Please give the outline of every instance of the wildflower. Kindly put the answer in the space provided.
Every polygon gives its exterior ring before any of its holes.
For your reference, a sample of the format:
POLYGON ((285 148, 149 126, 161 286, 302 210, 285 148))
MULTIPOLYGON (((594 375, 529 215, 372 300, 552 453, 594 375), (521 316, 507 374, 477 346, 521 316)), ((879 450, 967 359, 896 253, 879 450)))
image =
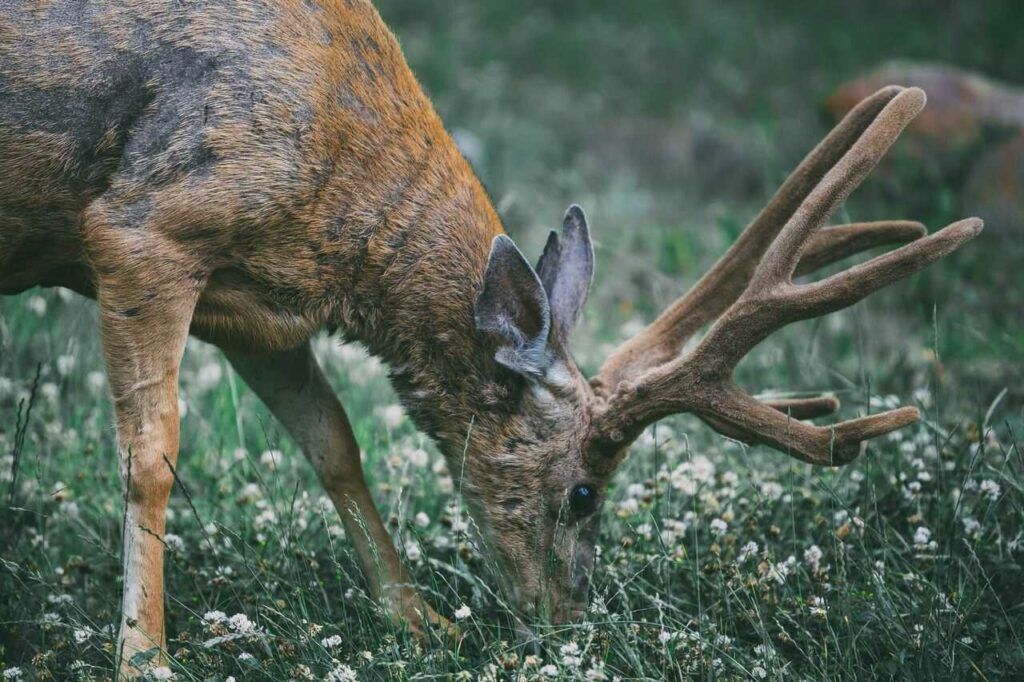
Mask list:
POLYGON ((241 613, 237 613, 228 619, 228 624, 231 629, 240 634, 248 634, 254 632, 255 626, 245 614, 241 613))
POLYGON ((597 667, 592 667, 585 672, 585 679, 595 682, 605 682, 608 678, 604 671, 597 667))
POLYGON ((639 503, 637 499, 631 497, 625 499, 619 503, 619 508, 618 515, 621 517, 626 517, 635 514, 639 511, 639 503))
POLYGON ((920 546, 926 546, 929 544, 931 537, 931 532, 927 527, 921 526, 915 530, 913 538, 914 544, 920 546))
POLYGON ((220 383, 223 373, 222 367, 219 362, 209 362, 199 369, 195 377, 195 385, 200 391, 205 392, 213 388, 220 383))
POLYGON ((223 611, 213 610, 205 613, 203 617, 203 621, 211 625, 224 623, 227 619, 226 615, 223 611))
POLYGON ((76 359, 73 355, 65 354, 58 357, 56 363, 56 368, 59 375, 65 377, 72 373, 76 363, 76 359))
POLYGON ((779 585, 783 585, 793 566, 796 566, 796 558, 791 555, 783 562, 778 562, 773 565, 763 564, 759 567, 764 578, 775 581, 779 585))
POLYGON ((277 469, 283 457, 283 453, 279 450, 275 449, 270 449, 261 453, 260 458, 260 463, 271 469, 277 469))
POLYGON ((408 461, 414 466, 418 468, 423 468, 427 466, 429 462, 429 454, 423 448, 415 448, 408 453, 408 461))
POLYGON ((827 612, 824 599, 816 595, 812 595, 809 600, 811 606, 810 611, 811 615, 822 618, 827 617, 827 612))
POLYGON ((23 674, 22 670, 18 667, 9 667, 3 671, 3 678, 6 680, 23 680, 23 674))
POLYGON ((575 642, 570 642, 560 647, 560 652, 562 656, 562 664, 571 667, 578 667, 582 661, 578 644, 575 642))
POLYGON ((328 649, 332 649, 337 647, 342 644, 342 639, 339 635, 335 634, 325 638, 321 640, 321 644, 324 648, 328 649))
POLYGON ((752 677, 756 679, 766 679, 768 674, 764 667, 759 666, 761 665, 757 665, 752 668, 751 673, 752 677))
POLYGON ((409 560, 414 563, 419 562, 422 557, 422 551, 418 543, 413 540, 408 540, 404 546, 406 555, 409 560))
POLYGON ((426 513, 422 512, 418 512, 414 518, 415 525, 420 528, 425 528, 429 526, 430 522, 430 518, 426 513))
POLYGON ((349 666, 335 661, 335 667, 328 672, 324 682, 356 682, 358 679, 356 672, 349 666))
POLYGON ((464 604, 454 612, 454 617, 458 620, 463 620, 468 618, 472 615, 472 611, 468 605, 464 604))
POLYGON ((395 429, 401 425, 403 417, 403 411, 399 405, 387 405, 389 406, 379 407, 376 411, 377 415, 388 429, 395 429))
POLYGON ((160 666, 149 671, 149 675, 156 680, 172 680, 175 676, 169 667, 165 666, 160 666))
POLYGON ((75 628, 73 632, 73 637, 76 644, 82 644, 86 642, 91 637, 92 633, 89 628, 75 628))
POLYGON ((552 664, 548 664, 540 668, 539 673, 544 676, 554 678, 559 676, 559 670, 557 666, 552 664))
POLYGON ((998 499, 1001 493, 1000 485, 995 480, 987 479, 980 483, 979 488, 980 495, 981 494, 988 497, 992 502, 998 499))
POLYGON ((695 495, 700 484, 710 484, 713 480, 715 472, 714 464, 707 458, 703 456, 696 456, 689 461, 683 462, 671 472, 670 480, 673 487, 687 495, 695 495))
POLYGON ((777 482, 771 481, 761 483, 760 490, 761 495, 771 500, 779 500, 782 496, 784 492, 782 485, 777 482))
POLYGON ((964 517, 962 520, 964 531, 968 536, 975 537, 981 532, 981 523, 972 517, 964 517))
POLYGON ((823 557, 823 551, 816 545, 811 545, 804 553, 804 560, 806 564, 810 569, 812 573, 816 574, 820 572, 821 568, 820 562, 823 557))
POLYGON ((247 652, 243 652, 238 655, 237 660, 242 664, 252 667, 258 665, 257 661, 253 655, 247 652))
POLYGON ((166 533, 164 536, 164 543, 167 549, 173 552, 183 552, 185 548, 185 544, 183 540, 179 535, 172 533, 166 533))
POLYGON ((737 563, 743 564, 749 557, 757 555, 759 548, 758 544, 752 541, 747 543, 741 548, 738 556, 737 557, 737 563))
POLYGON ((661 630, 658 635, 658 640, 660 644, 665 645, 669 642, 676 638, 677 633, 673 633, 665 630, 661 630))
POLYGON ((719 518, 715 518, 710 523, 710 527, 711 531, 717 535, 721 535, 725 533, 728 528, 728 524, 723 520, 719 518))
POLYGON ((47 306, 46 300, 40 296, 31 296, 26 302, 26 309, 40 317, 44 316, 46 314, 47 306))

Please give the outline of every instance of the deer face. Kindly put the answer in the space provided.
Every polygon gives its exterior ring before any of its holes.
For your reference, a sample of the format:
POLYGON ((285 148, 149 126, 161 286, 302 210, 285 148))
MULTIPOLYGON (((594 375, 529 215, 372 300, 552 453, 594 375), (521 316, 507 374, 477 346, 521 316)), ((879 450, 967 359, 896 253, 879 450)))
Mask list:
POLYGON ((568 335, 580 313, 591 279, 593 264, 592 248, 583 212, 574 205, 567 214, 561 237, 553 232, 535 271, 508 237, 500 236, 494 242, 475 312, 478 331, 492 341, 498 373, 510 374, 516 387, 505 404, 472 427, 464 471, 464 491, 483 534, 488 556, 498 568, 507 593, 520 608, 560 621, 579 615, 585 607, 608 471, 592 466, 587 453, 594 394, 568 353, 568 335))

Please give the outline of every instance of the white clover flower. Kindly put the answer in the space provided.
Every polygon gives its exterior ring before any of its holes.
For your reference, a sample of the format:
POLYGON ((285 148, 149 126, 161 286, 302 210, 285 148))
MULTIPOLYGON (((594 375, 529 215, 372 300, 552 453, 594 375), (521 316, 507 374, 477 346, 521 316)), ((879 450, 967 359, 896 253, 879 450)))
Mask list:
POLYGON ((175 675, 169 667, 165 666, 162 666, 151 669, 148 674, 153 680, 170 680, 175 678, 175 675))
POLYGON ((203 621, 211 625, 225 623, 227 619, 226 615, 223 611, 217 610, 207 611, 203 616, 203 621))
POLYGON ((324 682, 357 682, 358 678, 357 673, 350 666, 335 661, 335 667, 328 672, 324 682))
POLYGON ((812 545, 803 553, 805 563, 813 573, 818 573, 821 567, 820 563, 823 556, 822 550, 816 545, 812 545))
POLYGON ((65 377, 72 373, 76 364, 76 359, 73 355, 65 354, 58 357, 56 361, 56 368, 59 375, 65 377))
POLYGON ((427 528, 430 523, 430 518, 426 513, 422 512, 418 512, 414 518, 414 522, 417 527, 422 528, 427 528))
POLYGON ((658 640, 662 645, 666 645, 669 642, 676 638, 676 633, 670 632, 666 630, 661 630, 658 635, 658 640))
POLYGON ((419 448, 415 448, 408 452, 408 461, 414 466, 418 468, 424 468, 428 466, 430 459, 429 455, 426 450, 419 448))
POLYGON ((759 545, 755 542, 752 541, 745 544, 741 549, 737 559, 737 563, 743 563, 752 556, 756 556, 759 550, 759 545))
POLYGON ((559 670, 557 666, 552 664, 548 664, 540 668, 539 673, 544 676, 554 678, 559 676, 559 670))
POLYGON ((782 485, 777 482, 771 481, 761 483, 760 490, 761 495, 771 500, 779 500, 782 496, 784 492, 782 485))
POLYGON ((202 392, 208 391, 218 385, 221 381, 223 375, 223 371, 220 363, 215 361, 207 363, 201 367, 195 376, 195 385, 198 390, 202 392))
POLYGON ((8 667, 3 672, 3 678, 6 680, 23 680, 23 674, 22 670, 18 667, 8 667))
POLYGON ((454 617, 458 620, 464 620, 468 618, 472 615, 472 611, 468 605, 464 604, 454 612, 454 617))
POLYGON ((783 585, 792 568, 796 565, 796 557, 791 555, 783 562, 778 562, 770 566, 765 577, 776 582, 779 585, 783 585))
POLYGON ((710 529, 713 533, 717 535, 721 535, 725 533, 728 529, 728 525, 725 521, 720 518, 716 518, 711 521, 709 525, 710 529))
POLYGON ((325 638, 321 640, 321 644, 324 648, 328 649, 332 649, 338 647, 342 644, 342 639, 340 635, 336 634, 325 638))
POLYGON ((619 516, 629 516, 635 514, 639 511, 639 503, 637 499, 632 497, 630 497, 623 500, 619 503, 619 516))
POLYGON ((650 523, 639 524, 635 529, 638 535, 642 537, 646 540, 651 540, 653 536, 653 527, 650 523))
POLYGON ((260 463, 271 469, 277 469, 283 458, 283 454, 280 450, 274 449, 270 449, 261 453, 260 458, 260 463))
POLYGON ((240 663, 252 666, 256 661, 255 657, 251 654, 247 652, 241 652, 237 657, 237 659, 240 663))
POLYGON ((76 644, 82 644, 89 640, 93 632, 88 628, 75 628, 73 632, 73 637, 76 644))
POLYGON ((584 675, 585 679, 594 682, 605 682, 608 678, 606 673, 598 667, 592 667, 587 670, 584 675))
POLYGON ((995 480, 987 479, 981 482, 979 486, 979 493, 987 497, 992 501, 996 501, 999 497, 1001 493, 1001 487, 995 480))
POLYGON ((560 646, 560 653, 562 657, 561 661, 563 665, 570 667, 576 667, 580 666, 582 662, 582 658, 580 655, 580 649, 578 645, 575 641, 560 646))
POLYGON ((454 482, 451 476, 441 476, 437 481, 438 489, 442 494, 449 495, 454 492, 454 482))
POLYGON ((961 520, 966 534, 973 537, 979 534, 982 528, 981 523, 972 517, 965 517, 961 520))
POLYGON ((401 406, 394 404, 389 406, 378 407, 375 411, 377 415, 388 429, 396 429, 401 425, 404 415, 401 406))
POLYGON ((915 530, 913 540, 915 545, 927 545, 931 538, 931 532, 927 527, 921 526, 915 530))
POLYGON ((184 540, 178 535, 173 533, 166 533, 164 536, 164 543, 167 549, 173 552, 183 552, 185 548, 184 540))
POLYGON ((59 396, 60 392, 59 386, 55 383, 51 382, 44 382, 39 388, 39 392, 42 397, 51 402, 55 402, 59 396))
POLYGON ((242 613, 238 613, 231 616, 228 620, 228 626, 234 631, 241 634, 248 634, 254 632, 255 626, 248 617, 248 616, 242 613))
POLYGON ((45 316, 47 309, 47 302, 42 296, 31 296, 26 302, 26 308, 31 312, 40 317, 45 316))
POLYGON ((413 540, 405 541, 404 547, 407 558, 414 563, 419 562, 422 557, 422 551, 418 543, 413 540))
POLYGON ((759 665, 755 665, 751 671, 751 675, 756 679, 766 679, 768 675, 767 670, 759 665))

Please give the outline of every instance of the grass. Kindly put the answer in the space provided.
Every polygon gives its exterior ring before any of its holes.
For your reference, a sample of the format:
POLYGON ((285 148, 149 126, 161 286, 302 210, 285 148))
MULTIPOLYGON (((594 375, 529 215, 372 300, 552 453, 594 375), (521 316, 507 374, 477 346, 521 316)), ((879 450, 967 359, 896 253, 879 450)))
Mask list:
MULTIPOLYGON (((172 668, 178 680, 384 679, 558 677, 600 679, 1015 679, 1024 663, 1024 510, 1022 289, 1007 274, 1020 266, 1018 242, 986 238, 998 225, 958 254, 847 312, 784 330, 758 348, 737 375, 744 386, 834 391, 849 415, 901 401, 922 407, 921 424, 874 443, 855 464, 840 470, 812 469, 766 449, 745 449, 687 418, 668 420, 645 434, 617 476, 606 508, 591 608, 582 624, 541 629, 539 651, 522 647, 461 523, 466 516, 442 458, 401 416, 378 363, 328 337, 316 339, 317 352, 352 419, 375 497, 424 594, 442 614, 459 619, 465 639, 422 649, 379 616, 340 524, 300 454, 214 348, 192 340, 182 372, 182 452, 168 516, 167 605, 172 668)), ((588 371, 641 319, 648 319, 708 267, 798 159, 827 130, 814 105, 839 81, 890 57, 941 58, 1009 78, 1021 55, 1013 35, 1018 4, 981 3, 916 18, 907 2, 828 11, 805 3, 697 3, 683 11, 677 3, 549 3, 459 5, 388 0, 381 7, 450 126, 466 142, 516 240, 533 254, 570 200, 587 207, 598 241, 598 277, 576 350, 588 371), (949 40, 977 33, 985 40, 949 40)), ((0 668, 19 668, 26 679, 108 679, 120 598, 120 495, 110 406, 106 398, 93 304, 56 291, 33 291, 0 301, 0 668)), ((899 150, 843 210, 843 220, 914 216, 934 227, 960 217, 957 181, 899 150)))

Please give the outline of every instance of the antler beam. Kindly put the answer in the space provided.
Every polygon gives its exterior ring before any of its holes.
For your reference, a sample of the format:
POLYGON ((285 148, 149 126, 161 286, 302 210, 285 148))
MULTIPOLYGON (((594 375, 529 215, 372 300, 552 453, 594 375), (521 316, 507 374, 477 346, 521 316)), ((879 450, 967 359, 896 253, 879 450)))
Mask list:
POLYGON ((836 209, 863 180, 926 102, 922 90, 893 88, 880 91, 853 110, 803 162, 734 245, 698 284, 645 330, 614 353, 593 383, 599 395, 604 391, 606 406, 594 423, 593 437, 598 451, 614 452, 653 421, 674 413, 692 412, 724 434, 750 443, 765 443, 809 463, 832 465, 847 463, 860 453, 863 441, 902 427, 920 418, 916 408, 904 408, 820 428, 800 421, 838 408, 838 401, 828 398, 780 402, 759 402, 732 383, 733 369, 751 349, 780 327, 848 307, 873 292, 915 272, 951 252, 981 231, 983 223, 976 219, 962 220, 926 237, 923 226, 909 222, 863 223, 820 229, 836 209), (904 246, 816 282, 795 285, 792 278, 876 245, 910 241, 904 246), (679 350, 688 337, 719 314, 719 318, 692 352, 679 358, 679 350))

